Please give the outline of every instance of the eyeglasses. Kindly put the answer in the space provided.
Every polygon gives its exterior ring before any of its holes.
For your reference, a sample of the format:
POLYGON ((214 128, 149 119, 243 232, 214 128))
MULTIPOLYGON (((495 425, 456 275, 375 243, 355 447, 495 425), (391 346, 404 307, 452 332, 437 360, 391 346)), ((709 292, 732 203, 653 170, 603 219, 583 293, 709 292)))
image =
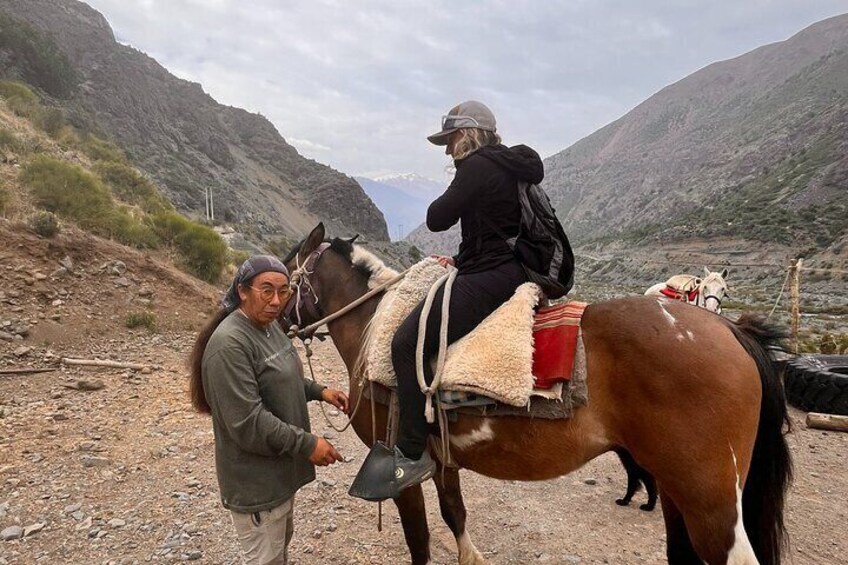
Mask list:
POLYGON ((481 126, 476 119, 470 116, 460 115, 442 115, 442 130, 466 127, 473 127, 478 128, 481 126))
POLYGON ((275 296, 278 297, 281 302, 285 302, 291 297, 294 292, 290 286, 287 286, 277 289, 271 286, 264 286, 257 288, 250 286, 246 286, 245 288, 258 291, 259 296, 264 302, 268 303, 272 302, 275 296))

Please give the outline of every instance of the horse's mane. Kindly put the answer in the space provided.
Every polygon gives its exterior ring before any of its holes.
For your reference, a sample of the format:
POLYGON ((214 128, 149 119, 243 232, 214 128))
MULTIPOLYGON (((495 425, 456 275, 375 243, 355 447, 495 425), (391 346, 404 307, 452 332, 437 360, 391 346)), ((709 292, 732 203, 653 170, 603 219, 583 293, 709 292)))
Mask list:
MULTIPOLYGON (((361 246, 353 243, 354 239, 346 240, 339 237, 324 241, 330 244, 330 249, 347 259, 358 272, 368 280, 368 289, 373 289, 397 276, 398 272, 390 268, 379 258, 375 254, 361 246)), ((301 240, 292 249, 283 260, 284 264, 290 262, 300 250, 305 240, 301 240)))

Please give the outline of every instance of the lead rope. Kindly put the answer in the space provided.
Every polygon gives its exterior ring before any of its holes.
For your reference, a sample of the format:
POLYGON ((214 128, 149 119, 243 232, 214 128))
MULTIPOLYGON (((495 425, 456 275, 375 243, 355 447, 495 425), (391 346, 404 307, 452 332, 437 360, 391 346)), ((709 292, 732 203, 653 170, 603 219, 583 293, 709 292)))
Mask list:
POLYGON ((428 293, 419 320, 416 350, 416 370, 418 383, 426 398, 425 413, 426 421, 431 424, 435 422, 435 417, 433 403, 433 396, 440 384, 445 361, 445 355, 447 347, 447 334, 450 300, 452 287, 459 270, 453 268, 450 272, 437 280, 428 293), (436 293, 443 284, 445 288, 441 307, 441 318, 437 364, 432 383, 427 385, 424 373, 424 356, 423 352, 427 321, 436 293))
MULTIPOLYGON (((353 420, 360 408, 364 383, 362 378, 358 383, 359 390, 357 394, 357 401, 352 411, 348 417, 348 421, 343 427, 339 428, 334 423, 328 416, 322 402, 319 406, 327 424, 337 432, 341 433, 351 426, 353 420)), ((317 382, 311 361, 313 354, 311 347, 311 339, 307 338, 302 341, 304 348, 308 366, 311 378, 313 382, 317 382)))

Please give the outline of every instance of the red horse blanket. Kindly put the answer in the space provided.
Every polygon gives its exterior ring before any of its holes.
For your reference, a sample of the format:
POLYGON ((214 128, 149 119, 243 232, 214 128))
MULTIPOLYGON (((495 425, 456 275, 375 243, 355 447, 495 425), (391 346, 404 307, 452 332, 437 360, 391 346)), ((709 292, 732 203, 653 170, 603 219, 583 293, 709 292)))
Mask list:
POLYGON ((570 301, 563 304, 540 308, 534 318, 533 336, 534 348, 532 372, 534 376, 536 388, 549 389, 559 382, 565 382, 571 379, 580 329, 580 321, 587 304, 575 301, 570 301))

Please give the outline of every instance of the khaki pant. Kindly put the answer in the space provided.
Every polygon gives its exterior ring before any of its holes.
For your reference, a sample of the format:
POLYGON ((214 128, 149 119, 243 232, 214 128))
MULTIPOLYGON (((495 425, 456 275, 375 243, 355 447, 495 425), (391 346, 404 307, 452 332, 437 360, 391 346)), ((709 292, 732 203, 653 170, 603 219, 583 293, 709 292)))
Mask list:
POLYGON ((288 548, 293 534, 293 510, 294 496, 280 505, 270 510, 247 514, 231 511, 233 524, 237 533, 246 565, 286 565, 288 548))

